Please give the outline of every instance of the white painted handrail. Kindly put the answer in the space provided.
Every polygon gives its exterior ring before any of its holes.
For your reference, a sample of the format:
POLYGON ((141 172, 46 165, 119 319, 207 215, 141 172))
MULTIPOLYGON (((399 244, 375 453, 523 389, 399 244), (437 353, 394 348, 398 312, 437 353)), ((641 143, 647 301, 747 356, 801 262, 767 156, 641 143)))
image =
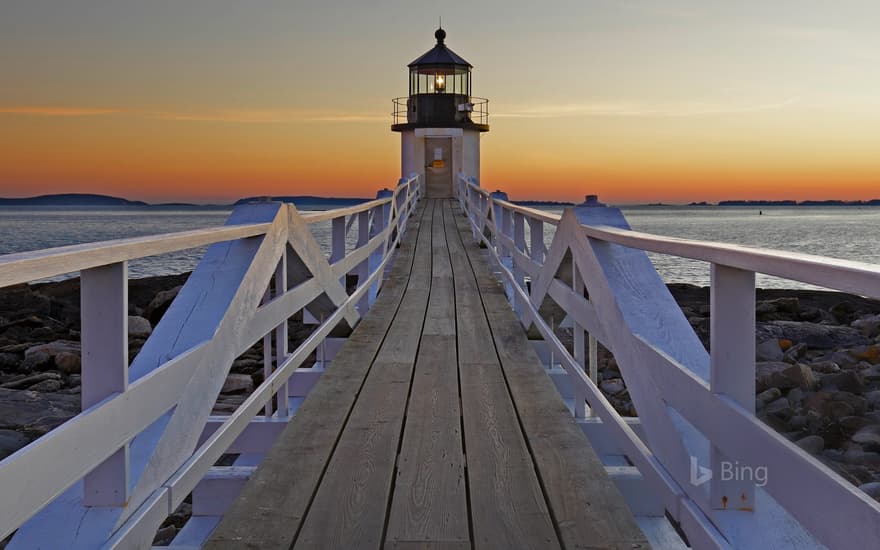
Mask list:
MULTIPOLYGON (((222 455, 260 419, 283 422, 289 417, 288 398, 303 364, 342 320, 353 327, 374 302, 384 272, 425 189, 418 176, 402 179, 393 191, 379 191, 379 199, 344 208, 302 216, 293 205, 267 202, 239 205, 224 227, 55 248, 0 257, 0 287, 81 270, 83 293, 83 412, 0 462, 0 539, 19 529, 9 548, 59 547, 91 548, 98 544, 108 548, 148 547, 160 523, 183 501, 222 455), (127 260, 207 245, 211 246, 131 365, 127 365, 127 260), (200 436, 234 359, 263 338, 266 376, 264 382, 200 444, 200 436), (287 352, 287 320, 301 312, 321 321, 313 333, 294 350, 287 352), (325 257, 309 226, 323 221, 332 221, 331 258, 325 257), (357 275, 357 288, 349 294, 345 286, 346 275, 357 275), (108 353, 107 342, 120 342, 124 354, 108 353), (357 242, 352 250, 346 234, 357 226, 357 242), (86 340, 101 331, 100 340, 86 340)), ((301 372, 303 381, 319 373, 326 358, 324 354, 317 372, 301 372)))
MULTIPOLYGON (((880 505, 808 454, 765 425, 754 415, 755 377, 755 273, 763 273, 880 299, 880 266, 804 254, 661 236, 632 231, 617 208, 589 207, 567 208, 561 216, 515 205, 501 192, 489 193, 461 174, 454 187, 477 241, 484 243, 496 262, 513 307, 525 326, 534 325, 563 369, 574 397, 574 416, 597 415, 606 438, 636 467, 659 504, 681 527, 695 548, 847 548, 880 546, 880 505), (646 255, 646 251, 706 261, 712 266, 710 356, 704 349, 646 255), (618 414, 596 385, 595 341, 613 353, 639 418, 639 434, 618 414), (555 321, 542 317, 540 309, 548 298, 563 310, 573 329, 575 349, 570 352, 555 335, 555 321), (742 468, 766 468, 766 484, 757 487, 754 479, 719 479, 718 471, 733 464, 742 468), (544 223, 555 227, 550 248, 544 245, 544 223), (708 465, 716 474, 709 482, 695 481, 708 465), (582 348, 590 335, 590 365, 582 348)), ((587 428, 596 423, 585 418, 587 428)))

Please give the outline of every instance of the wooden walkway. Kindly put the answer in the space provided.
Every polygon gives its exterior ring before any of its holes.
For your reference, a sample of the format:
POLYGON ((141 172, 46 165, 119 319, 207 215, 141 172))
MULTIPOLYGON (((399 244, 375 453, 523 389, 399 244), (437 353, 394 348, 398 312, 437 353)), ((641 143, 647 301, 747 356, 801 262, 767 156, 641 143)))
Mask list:
POLYGON ((472 245, 466 221, 453 201, 427 199, 414 217, 378 300, 323 375, 215 531, 206 549, 239 549, 388 548, 395 549, 536 548, 646 548, 650 547, 619 493, 541 366, 477 247, 472 245))

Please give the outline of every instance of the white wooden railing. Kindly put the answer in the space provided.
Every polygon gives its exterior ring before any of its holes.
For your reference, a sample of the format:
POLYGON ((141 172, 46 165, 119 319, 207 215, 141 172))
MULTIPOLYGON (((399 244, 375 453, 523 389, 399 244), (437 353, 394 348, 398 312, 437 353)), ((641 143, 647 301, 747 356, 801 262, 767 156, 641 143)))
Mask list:
POLYGON ((193 492, 193 516, 222 513, 223 487, 241 483, 242 469, 213 467, 224 453, 250 456, 265 452, 329 359, 328 334, 344 320, 352 328, 372 304, 389 261, 404 232, 409 217, 423 193, 423 183, 415 176, 401 180, 393 191, 380 191, 376 200, 351 207, 301 215, 294 206, 273 201, 236 206, 225 227, 64 247, 0 257, 0 287, 78 271, 81 277, 82 365, 82 413, 0 462, 0 540, 18 528, 9 548, 148 548, 160 524, 193 492), (127 310, 127 260, 211 245, 131 365, 128 361, 127 310), (231 416, 211 416, 211 411, 234 360, 263 338, 265 379, 231 416), (287 321, 299 313, 318 324, 310 336, 294 350, 288 350, 287 321), (332 252, 327 259, 313 235, 312 226, 330 221, 332 252), (357 275, 357 287, 350 295, 344 285, 348 274, 357 275), (351 227, 357 227, 356 245, 350 250, 345 244, 351 227), (319 364, 303 367, 304 362, 318 349, 319 364))
MULTIPOLYGON (((672 518, 695 548, 880 548, 880 505, 823 464, 761 422, 755 415, 755 272, 762 273, 880 299, 880 266, 788 252, 657 236, 632 231, 618 208, 588 207, 567 208, 561 216, 512 204, 502 192, 488 193, 474 179, 459 175, 455 193, 469 219, 475 239, 484 243, 496 262, 513 307, 524 326, 535 325, 555 362, 561 363, 563 383, 573 395, 573 412, 600 453, 622 456, 636 473, 618 484, 637 514, 672 518), (706 261, 711 265, 710 355, 704 348, 648 258, 646 251, 706 261), (621 418, 596 385, 596 341, 613 353, 639 418, 621 418), (573 354, 563 345, 553 330, 554 321, 543 318, 539 309, 547 298, 562 308, 573 331, 573 354), (548 249, 545 244, 546 225, 556 226, 548 249), (628 494, 627 479, 640 490, 628 494), (716 474, 708 483, 706 466, 716 474)), ((621 468, 608 470, 621 475, 621 468)))

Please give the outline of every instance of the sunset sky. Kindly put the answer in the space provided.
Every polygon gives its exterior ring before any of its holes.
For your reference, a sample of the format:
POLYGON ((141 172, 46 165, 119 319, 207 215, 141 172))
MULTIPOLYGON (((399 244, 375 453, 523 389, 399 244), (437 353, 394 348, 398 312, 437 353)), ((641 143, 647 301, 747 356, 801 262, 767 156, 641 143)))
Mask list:
POLYGON ((433 46, 438 16, 443 17, 447 45, 474 65, 474 95, 489 98, 491 131, 482 139, 482 185, 506 190, 512 198, 578 200, 588 192, 614 203, 710 201, 741 198, 866 199, 880 198, 880 2, 873 0, 675 1, 648 0, 490 1, 283 1, 193 0, 107 1, 4 0, 0 6, 0 197, 63 192, 93 192, 151 201, 180 200, 214 202, 266 194, 368 196, 399 178, 400 135, 390 131, 391 98, 407 94, 407 64, 433 46))

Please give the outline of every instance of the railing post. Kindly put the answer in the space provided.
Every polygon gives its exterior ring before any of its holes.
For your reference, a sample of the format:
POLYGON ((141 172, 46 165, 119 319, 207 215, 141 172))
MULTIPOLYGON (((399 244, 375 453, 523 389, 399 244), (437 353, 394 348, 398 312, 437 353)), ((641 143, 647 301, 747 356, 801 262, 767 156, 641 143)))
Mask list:
MULTIPOLYGON (((523 214, 515 212, 513 216, 513 235, 514 245, 517 251, 524 254, 526 249, 525 230, 525 222, 523 214)), ((513 272, 515 280, 515 284, 521 288, 524 288, 524 271, 514 259, 513 264, 513 272)), ((513 307, 519 318, 521 319, 523 305, 519 293, 515 293, 513 307)))
POLYGON ((530 238, 530 256, 533 262, 539 265, 542 265, 544 260, 544 246, 543 223, 540 219, 529 218, 530 238))
MULTIPOLYGON (((373 208, 370 237, 374 237, 384 231, 388 226, 391 209, 391 202, 373 208)), ((378 267, 384 259, 384 252, 387 247, 387 238, 385 246, 381 246, 369 255, 368 262, 368 276, 372 274, 378 267)), ((377 297, 383 278, 381 273, 367 293, 368 303, 368 307, 372 307, 377 297)), ((393 192, 387 188, 377 191, 376 199, 386 198, 393 196, 393 192)))
MULTIPOLYGON (((366 210, 358 214, 358 228, 357 247, 359 248, 367 245, 370 237, 370 211, 366 210)), ((356 266, 356 270, 358 277, 358 287, 363 286, 369 275, 369 256, 356 266)), ((359 302, 358 307, 360 311, 360 315, 365 315, 369 308, 369 299, 366 293, 359 302)))
MULTIPOLYGON (((288 321, 286 317, 276 328, 275 333, 276 368, 280 367, 287 358, 288 348, 288 321)), ((287 290, 287 256, 289 252, 289 248, 285 246, 285 251, 282 255, 275 273, 275 287, 276 297, 282 296, 287 290)), ((276 399, 278 416, 283 418, 289 416, 289 381, 285 381, 284 385, 276 394, 276 399)))
MULTIPOLYGON (((128 300, 127 261, 81 271, 81 313, 82 379, 81 402, 83 411, 95 405, 113 394, 125 392, 128 386, 128 300)), ((107 507, 120 507, 125 505, 128 499, 129 483, 129 447, 127 443, 85 476, 83 502, 86 506, 107 507)))
MULTIPOLYGON (((332 265, 345 257, 346 253, 346 220, 344 215, 331 220, 331 247, 330 264, 332 265)), ((344 274, 340 277, 340 282, 345 288, 346 282, 346 278, 344 274)))
MULTIPOLYGON (((753 414, 755 407, 755 272, 715 264, 711 264, 710 317, 710 337, 711 359, 710 389, 713 393, 727 395, 753 414)), ((725 475, 735 470, 734 465, 716 446, 711 447, 711 469, 713 473, 711 484, 710 501, 713 508, 722 509, 754 510, 754 480, 725 475)))
MULTIPOLYGON (((582 370, 586 371, 585 342, 586 331, 577 321, 573 321, 573 339, 574 357, 578 365, 582 370)), ((572 388, 574 400, 574 416, 577 418, 584 418, 587 416, 585 392, 576 384, 572 384, 572 388)), ((584 292, 584 285, 581 274, 578 269, 576 261, 572 261, 572 289, 577 295, 582 296, 584 292)))

